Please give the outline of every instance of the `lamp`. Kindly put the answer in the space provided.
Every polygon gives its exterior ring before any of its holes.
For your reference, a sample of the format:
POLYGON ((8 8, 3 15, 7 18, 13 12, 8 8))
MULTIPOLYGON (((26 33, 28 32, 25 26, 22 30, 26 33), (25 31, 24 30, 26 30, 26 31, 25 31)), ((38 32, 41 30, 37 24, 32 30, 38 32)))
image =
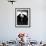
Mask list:
POLYGON ((8 0, 8 2, 11 2, 12 4, 17 1, 14 0, 8 0))

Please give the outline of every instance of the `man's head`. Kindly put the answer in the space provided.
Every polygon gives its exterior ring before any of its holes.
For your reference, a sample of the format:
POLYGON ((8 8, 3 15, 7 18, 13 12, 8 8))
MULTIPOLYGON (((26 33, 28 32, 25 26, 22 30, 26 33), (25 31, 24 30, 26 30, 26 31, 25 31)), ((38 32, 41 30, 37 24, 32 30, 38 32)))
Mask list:
POLYGON ((21 16, 23 19, 24 15, 22 11, 20 14, 20 18, 21 16))

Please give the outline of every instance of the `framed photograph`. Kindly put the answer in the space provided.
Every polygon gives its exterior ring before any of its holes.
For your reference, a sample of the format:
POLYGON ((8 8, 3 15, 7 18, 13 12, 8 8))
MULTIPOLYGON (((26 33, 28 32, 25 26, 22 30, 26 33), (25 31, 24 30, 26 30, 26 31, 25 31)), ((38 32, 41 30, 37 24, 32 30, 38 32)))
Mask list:
POLYGON ((30 21, 31 16, 30 12, 30 8, 15 8, 15 26, 18 27, 30 27, 31 25, 30 26, 31 22, 30 24, 31 19, 30 21))

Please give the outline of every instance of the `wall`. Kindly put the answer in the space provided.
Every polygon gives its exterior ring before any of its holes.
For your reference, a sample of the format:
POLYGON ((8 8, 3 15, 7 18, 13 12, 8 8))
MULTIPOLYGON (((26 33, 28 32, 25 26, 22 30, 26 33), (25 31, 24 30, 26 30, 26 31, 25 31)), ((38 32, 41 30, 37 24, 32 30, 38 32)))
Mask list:
POLYGON ((46 10, 43 10, 46 8, 44 7, 45 5, 43 1, 44 0, 17 0, 16 3, 13 4, 13 5, 9 2, 6 0, 0 0, 0 41, 5 40, 5 41, 8 40, 15 40, 17 36, 18 33, 21 32, 29 33, 31 35, 31 39, 39 41, 42 40, 46 40, 45 34, 46 36, 46 30, 45 32, 46 28, 46 23, 45 19, 46 21, 46 16, 45 12, 46 10), (29 28, 23 28, 25 29, 21 28, 16 28, 15 25, 15 8, 31 8, 31 27, 29 28))

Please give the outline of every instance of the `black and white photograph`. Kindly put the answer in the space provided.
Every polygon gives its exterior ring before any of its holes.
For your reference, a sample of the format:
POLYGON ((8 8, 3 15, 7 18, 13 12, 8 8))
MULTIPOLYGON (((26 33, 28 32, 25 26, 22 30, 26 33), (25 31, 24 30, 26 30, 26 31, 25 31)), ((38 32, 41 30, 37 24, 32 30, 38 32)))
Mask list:
POLYGON ((18 27, 30 27, 30 8, 16 8, 15 11, 15 26, 18 27))

